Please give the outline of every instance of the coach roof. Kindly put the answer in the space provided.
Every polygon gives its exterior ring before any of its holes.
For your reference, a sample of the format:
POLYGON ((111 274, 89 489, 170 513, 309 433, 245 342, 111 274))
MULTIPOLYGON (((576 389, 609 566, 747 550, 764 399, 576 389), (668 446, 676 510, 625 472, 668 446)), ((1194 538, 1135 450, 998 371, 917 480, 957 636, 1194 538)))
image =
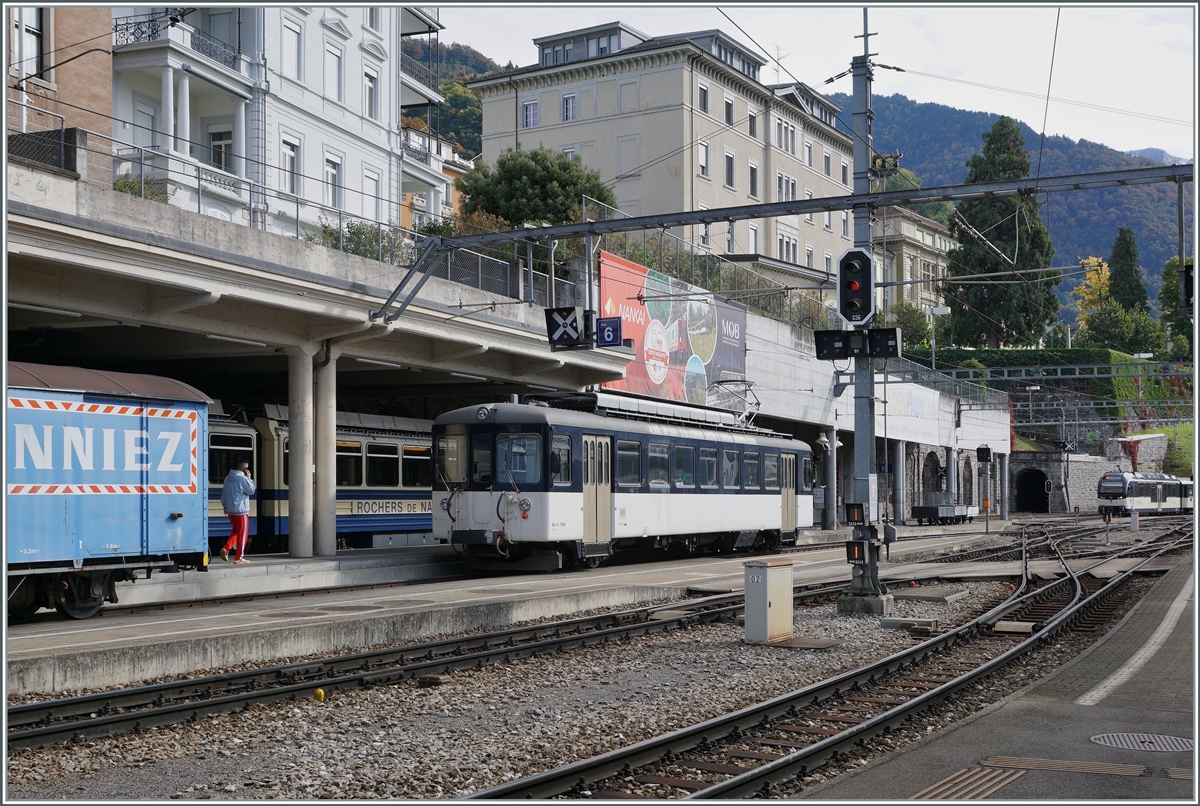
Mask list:
POLYGON ((211 399, 201 391, 187 384, 168 378, 152 375, 93 370, 81 368, 17 362, 8 362, 8 388, 37 389, 96 394, 102 394, 147 399, 211 403, 211 399))

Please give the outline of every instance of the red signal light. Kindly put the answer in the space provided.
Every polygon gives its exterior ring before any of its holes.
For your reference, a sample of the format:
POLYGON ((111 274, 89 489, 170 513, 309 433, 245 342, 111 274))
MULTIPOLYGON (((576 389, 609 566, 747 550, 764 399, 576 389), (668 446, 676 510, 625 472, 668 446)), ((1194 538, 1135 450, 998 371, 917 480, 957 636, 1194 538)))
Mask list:
POLYGON ((856 281, 851 280, 847 284, 847 288, 853 292, 857 292, 861 290, 860 284, 856 281))

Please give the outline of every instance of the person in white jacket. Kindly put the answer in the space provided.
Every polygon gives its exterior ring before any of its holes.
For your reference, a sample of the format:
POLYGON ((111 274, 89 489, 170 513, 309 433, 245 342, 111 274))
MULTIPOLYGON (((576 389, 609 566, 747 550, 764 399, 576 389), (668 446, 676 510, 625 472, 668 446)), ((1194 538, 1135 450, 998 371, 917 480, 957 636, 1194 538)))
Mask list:
POLYGON ((244 555, 248 540, 249 512, 249 497, 255 494, 256 489, 251 477, 248 462, 243 461, 238 463, 235 469, 231 469, 224 481, 221 499, 223 508, 231 523, 231 534, 221 550, 222 559, 229 561, 229 552, 234 550, 234 563, 246 563, 244 555))

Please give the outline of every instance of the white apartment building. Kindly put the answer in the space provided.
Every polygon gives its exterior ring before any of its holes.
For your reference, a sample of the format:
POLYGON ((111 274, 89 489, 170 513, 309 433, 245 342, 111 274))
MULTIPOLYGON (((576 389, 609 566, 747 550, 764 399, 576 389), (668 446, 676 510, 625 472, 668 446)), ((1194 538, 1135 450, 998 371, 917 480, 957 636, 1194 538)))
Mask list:
POLYGON ((900 207, 890 206, 875 212, 872 218, 872 245, 877 266, 884 266, 879 278, 885 281, 908 281, 912 284, 883 288, 880 294, 881 309, 885 310, 900 302, 907 302, 923 309, 944 304, 937 283, 946 276, 947 253, 959 245, 948 229, 940 223, 900 207))
POLYGON ((429 138, 411 134, 400 122, 405 111, 441 103, 435 72, 400 51, 405 36, 434 35, 442 29, 436 7, 268 7, 175 9, 131 7, 113 8, 113 137, 124 156, 152 154, 155 168, 168 177, 172 204, 178 196, 208 214, 288 232, 317 217, 360 216, 368 221, 397 222, 403 193, 426 193, 440 213, 446 180, 438 151, 428 148, 429 138), (269 191, 251 196, 250 183, 269 191))
MULTIPOLYGON (((492 164, 504 149, 545 146, 576 156, 612 184, 621 210, 631 215, 647 215, 849 194, 852 190, 852 140, 833 126, 840 108, 804 84, 765 85, 758 76, 766 60, 717 29, 652 38, 621 22, 535 38, 538 64, 476 80, 468 85, 481 93, 483 112, 483 159, 492 164)), ((722 255, 753 261, 785 278, 825 276, 854 238, 850 213, 837 212, 734 222, 719 221, 678 235, 722 255)))

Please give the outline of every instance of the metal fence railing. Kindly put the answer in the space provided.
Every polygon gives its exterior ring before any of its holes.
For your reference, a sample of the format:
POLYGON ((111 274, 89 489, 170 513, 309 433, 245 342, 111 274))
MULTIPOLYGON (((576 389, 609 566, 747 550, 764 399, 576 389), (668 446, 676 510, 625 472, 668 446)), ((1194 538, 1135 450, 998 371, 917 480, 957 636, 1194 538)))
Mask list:
POLYGON ((10 99, 8 113, 8 128, 7 145, 9 154, 65 170, 74 170, 73 159, 68 159, 67 133, 64 116, 10 99))

